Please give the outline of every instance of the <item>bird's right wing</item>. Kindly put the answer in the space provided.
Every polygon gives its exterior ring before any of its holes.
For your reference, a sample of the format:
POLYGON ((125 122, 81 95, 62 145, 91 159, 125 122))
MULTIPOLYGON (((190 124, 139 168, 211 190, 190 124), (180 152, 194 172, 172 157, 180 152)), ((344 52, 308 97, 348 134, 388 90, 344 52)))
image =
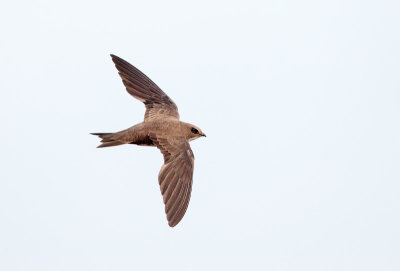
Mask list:
POLYGON ((139 70, 126 61, 116 56, 111 54, 112 59, 129 94, 141 101, 145 104, 146 110, 144 120, 145 122, 153 119, 170 117, 179 119, 178 109, 176 105, 155 83, 139 70))
POLYGON ((173 227, 179 223, 183 217, 185 213, 189 203, 191 193, 193 172, 194 168, 194 156, 189 144, 184 137, 174 137, 158 136, 154 134, 150 134, 149 137, 153 142, 161 151, 164 156, 164 164, 161 169, 158 176, 161 192, 163 196, 163 200, 165 205, 165 210, 169 226, 173 227))

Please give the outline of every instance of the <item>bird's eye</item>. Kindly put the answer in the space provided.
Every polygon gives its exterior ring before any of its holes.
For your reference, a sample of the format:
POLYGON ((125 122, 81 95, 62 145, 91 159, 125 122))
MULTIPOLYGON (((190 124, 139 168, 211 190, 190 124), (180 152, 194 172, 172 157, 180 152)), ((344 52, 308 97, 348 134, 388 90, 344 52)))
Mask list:
POLYGON ((191 132, 195 134, 198 134, 199 133, 197 129, 193 128, 191 128, 191 132))

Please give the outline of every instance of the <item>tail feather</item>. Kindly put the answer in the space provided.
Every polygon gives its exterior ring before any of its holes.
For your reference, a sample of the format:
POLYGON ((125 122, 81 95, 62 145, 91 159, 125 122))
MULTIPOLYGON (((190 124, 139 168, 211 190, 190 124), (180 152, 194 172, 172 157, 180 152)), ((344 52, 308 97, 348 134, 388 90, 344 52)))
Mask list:
POLYGON ((91 133, 93 135, 98 136, 102 139, 101 142, 103 143, 96 147, 98 148, 107 147, 121 145, 126 143, 119 141, 114 138, 115 134, 111 133, 91 133))

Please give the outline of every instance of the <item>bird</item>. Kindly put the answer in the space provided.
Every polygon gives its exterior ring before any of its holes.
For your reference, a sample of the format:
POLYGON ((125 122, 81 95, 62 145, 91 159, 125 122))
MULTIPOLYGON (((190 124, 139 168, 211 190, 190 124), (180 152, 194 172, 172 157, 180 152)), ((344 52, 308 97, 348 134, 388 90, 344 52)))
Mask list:
POLYGON ((170 227, 174 227, 181 221, 187 210, 191 195, 193 178, 194 164, 194 155, 191 149, 189 142, 195 139, 206 136, 198 126, 192 124, 180 121, 180 117, 177 106, 172 99, 157 86, 154 82, 138 69, 118 56, 111 54, 111 57, 126 89, 129 94, 145 104, 145 112, 143 122, 137 124, 127 129, 113 133, 90 133, 101 138, 101 143, 97 148, 116 146, 126 144, 133 144, 141 146, 148 146, 157 147, 161 152, 164 158, 164 163, 159 171, 158 180, 165 207, 166 218, 170 227))

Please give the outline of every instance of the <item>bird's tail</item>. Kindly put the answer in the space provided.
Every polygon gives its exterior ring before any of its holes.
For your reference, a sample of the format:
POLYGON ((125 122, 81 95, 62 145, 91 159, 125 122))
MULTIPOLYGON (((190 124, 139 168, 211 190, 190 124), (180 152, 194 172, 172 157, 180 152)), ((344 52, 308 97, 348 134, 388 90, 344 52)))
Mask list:
POLYGON ((107 147, 108 147, 121 145, 126 143, 117 140, 115 135, 118 133, 91 133, 92 135, 98 136, 102 139, 101 142, 103 143, 96 147, 98 148, 107 147))

